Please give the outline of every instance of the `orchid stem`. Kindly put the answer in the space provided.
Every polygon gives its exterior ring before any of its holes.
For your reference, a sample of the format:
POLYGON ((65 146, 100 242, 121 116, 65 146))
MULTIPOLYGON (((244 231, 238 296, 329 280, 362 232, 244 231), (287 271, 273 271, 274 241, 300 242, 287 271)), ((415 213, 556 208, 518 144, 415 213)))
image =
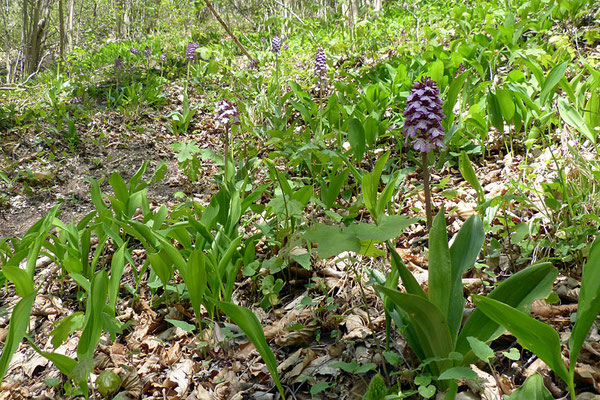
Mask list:
POLYGON ((428 231, 431 227, 432 223, 431 194, 430 195, 429 179, 428 154, 427 152, 422 152, 422 158, 423 178, 426 210, 427 226, 428 231))

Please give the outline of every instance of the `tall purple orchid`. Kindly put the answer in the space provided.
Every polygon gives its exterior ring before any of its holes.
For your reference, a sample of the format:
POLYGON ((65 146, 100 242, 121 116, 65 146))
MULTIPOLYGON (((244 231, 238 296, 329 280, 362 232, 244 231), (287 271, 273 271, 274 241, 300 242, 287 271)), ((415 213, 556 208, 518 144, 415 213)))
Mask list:
POLYGON ((421 152, 424 183, 425 200, 426 204, 427 226, 429 229, 432 223, 431 200, 429 181, 428 152, 437 149, 445 148, 444 140, 444 129, 440 123, 445 117, 442 107, 443 103, 439 96, 439 90, 435 82, 430 77, 423 77, 420 82, 418 81, 414 83, 411 93, 407 100, 407 106, 404 112, 405 120, 403 131, 406 135, 405 146, 407 146, 410 140, 414 149, 421 152))

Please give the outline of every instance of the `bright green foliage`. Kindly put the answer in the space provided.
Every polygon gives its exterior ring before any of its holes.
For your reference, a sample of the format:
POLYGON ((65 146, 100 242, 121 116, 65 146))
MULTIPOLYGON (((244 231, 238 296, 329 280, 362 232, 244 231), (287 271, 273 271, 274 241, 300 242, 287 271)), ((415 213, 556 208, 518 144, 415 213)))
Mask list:
POLYGON ((98 392, 104 397, 114 394, 121 386, 122 380, 118 375, 111 371, 106 370, 101 373, 96 379, 96 384, 98 392))
POLYGON ((265 362, 282 397, 285 399, 284 391, 281 385, 277 371, 277 362, 273 353, 266 341, 262 326, 255 315, 248 309, 231 303, 223 302, 217 302, 218 307, 226 313, 228 317, 232 319, 248 337, 257 349, 265 362))
MULTIPOLYGON (((448 247, 443 211, 440 211, 433 222, 430 237, 429 292, 427 297, 414 281, 399 257, 392 257, 392 265, 398 272, 397 278, 403 275, 403 282, 408 293, 401 293, 392 286, 375 286, 384 299, 387 311, 398 327, 404 330, 404 335, 409 345, 422 361, 432 361, 427 367, 435 377, 442 376, 446 379, 454 375, 441 375, 452 367, 470 364, 473 356, 470 343, 488 342, 500 335, 500 325, 496 320, 488 318, 475 310, 461 329, 460 324, 463 315, 464 299, 462 295, 462 276, 466 270, 473 266, 483 242, 483 230, 479 217, 473 215, 464 223, 454 241, 452 247, 448 247), (461 356, 461 361, 451 359, 452 352, 458 352, 461 356)), ((516 304, 521 308, 527 307, 534 299, 547 296, 551 289, 556 272, 552 267, 545 263, 530 267, 510 277, 490 293, 489 298, 496 298, 509 304, 516 304), (530 279, 533 275, 537 275, 537 280, 530 279), (532 286, 530 282, 538 282, 532 286)), ((450 380, 448 386, 451 391, 456 389, 450 380)), ((465 374, 454 369, 452 374, 465 374)))
POLYGON ((480 310, 491 319, 503 326, 515 336, 523 346, 534 353, 548 365, 558 376, 566 382, 571 393, 571 398, 575 400, 574 379, 574 374, 577 358, 593 322, 600 311, 600 239, 597 238, 591 248, 588 260, 584 267, 578 308, 577 319, 569 340, 570 356, 570 366, 568 370, 562 360, 560 339, 557 332, 551 327, 505 304, 499 302, 489 297, 475 296, 478 311, 480 310))
POLYGON ((387 393, 387 387, 385 383, 384 379, 380 374, 376 374, 370 381, 366 392, 364 396, 363 395, 363 400, 383 400, 387 393))
POLYGON ((543 381, 543 377, 539 373, 535 373, 535 374, 527 378, 524 383, 511 394, 509 398, 511 400, 552 400, 555 398, 546 387, 543 381))

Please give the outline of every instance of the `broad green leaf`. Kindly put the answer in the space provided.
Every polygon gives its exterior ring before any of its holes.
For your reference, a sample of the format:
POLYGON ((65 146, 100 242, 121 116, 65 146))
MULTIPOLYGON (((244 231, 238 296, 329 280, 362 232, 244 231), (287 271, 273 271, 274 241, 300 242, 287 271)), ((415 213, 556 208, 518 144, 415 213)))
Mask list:
POLYGON ((551 95, 555 93, 557 87, 560 81, 563 77, 568 66, 569 62, 565 62, 554 67, 550 72, 544 82, 542 86, 542 90, 540 94, 540 102, 543 107, 551 95))
POLYGON ((127 241, 120 246, 114 254, 111 263, 111 273, 108 286, 108 295, 109 301, 108 303, 111 310, 115 310, 116 303, 118 296, 119 291, 125 263, 125 258, 124 253, 127 247, 127 241))
MULTIPOLYGON (((549 263, 542 263, 530 266, 506 279, 487 296, 523 311, 527 310, 535 299, 544 298, 551 292, 553 282, 557 274, 556 269, 549 263)), ((456 347, 456 351, 464 355, 466 361, 470 361, 469 353, 471 353, 467 337, 472 336, 486 343, 496 338, 502 333, 502 329, 497 322, 489 318, 479 310, 475 309, 467 320, 460 332, 456 347)))
POLYGON ((2 382, 11 360, 14 353, 16 351, 28 328, 31 311, 32 306, 37 293, 35 292, 31 292, 20 300, 14 308, 9 322, 8 331, 4 344, 2 354, 0 357, 0 382, 2 382))
POLYGON ((407 292, 410 294, 416 295, 428 299, 424 291, 414 276, 406 266, 402 260, 395 247, 390 241, 387 241, 388 250, 391 255, 391 262, 392 270, 397 271, 402 281, 402 283, 407 292))
POLYGON ((147 258, 152 268, 152 270, 160 280, 162 285, 165 286, 167 285, 173 276, 173 270, 172 265, 169 261, 168 255, 162 250, 158 253, 147 253, 147 258))
POLYGON ((201 249, 197 249, 191 254, 185 269, 180 270, 180 272, 187 288, 189 297, 196 315, 199 327, 201 325, 202 314, 201 307, 204 294, 207 288, 207 279, 205 265, 205 256, 201 249))
POLYGON ((560 377, 570 386, 572 382, 569 373, 562 360, 561 354, 560 339, 557 332, 551 327, 512 307, 493 299, 476 295, 472 295, 478 308, 491 319, 504 327, 516 337, 521 345, 535 354, 543 361, 560 377))
MULTIPOLYGON (((444 210, 443 206, 434 219, 430 230, 429 241, 428 292, 428 297, 432 304, 436 306, 444 317, 445 321, 449 321, 450 300, 455 293, 452 292, 453 275, 449 252, 444 210)), ((459 296, 462 296, 462 288, 459 296)))
POLYGON ((371 147, 373 147, 377 138, 379 131, 379 120, 375 119, 372 115, 366 118, 364 125, 365 137, 367 144, 371 147))
POLYGON ((73 370, 78 364, 76 360, 72 358, 59 353, 47 352, 41 351, 29 336, 26 336, 30 346, 38 353, 52 362, 58 368, 60 372, 69 377, 70 377, 73 370))
POLYGON ((577 318, 569 340, 571 374, 573 374, 578 355, 593 323, 600 312, 600 236, 593 243, 589 254, 588 259, 583 268, 577 314, 577 318))
POLYGON ((284 390, 280 382, 277 370, 277 361, 271 349, 267 343, 262 326, 253 312, 246 308, 231 303, 218 301, 217 305, 228 317, 232 319, 247 336, 254 345, 263 359, 268 368, 275 383, 283 399, 285 400, 284 390))
POLYGON ((380 221, 378 225, 365 223, 352 224, 345 229, 345 231, 354 235, 361 241, 367 241, 372 240, 381 242, 396 238, 403 234, 405 229, 412 224, 417 222, 417 218, 409 218, 403 215, 384 215, 380 217, 380 221))
POLYGON ((451 379, 449 380, 467 379, 475 381, 477 379, 477 375, 472 369, 465 367, 453 367, 443 371, 439 376, 437 380, 446 380, 451 379))
POLYGON ((504 124, 500 107, 499 102, 495 94, 490 91, 487 96, 487 111, 491 125, 492 125, 501 132, 504 132, 504 124))
POLYGON ((449 300, 448 323, 453 341, 456 341, 463 316, 465 301, 463 294, 463 289, 462 276, 466 271, 474 266, 484 241, 485 237, 482 223, 479 216, 473 215, 465 221, 454 239, 453 243, 449 250, 451 263, 451 275, 452 285, 449 300))
POLYGON ((494 351, 484 342, 474 337, 470 336, 467 339, 475 355, 481 360, 487 363, 494 357, 494 351))
POLYGON ((597 134, 591 132, 580 113, 570 104, 563 98, 559 98, 558 105, 559 103, 559 112, 562 119, 570 126, 578 130, 582 134, 591 142, 595 145, 597 138, 597 134))
MULTIPOLYGON (((376 285, 375 289, 390 299, 396 305, 406 312, 417 335, 418 341, 426 358, 446 358, 453 349, 449 330, 445 318, 437 307, 430 301, 420 296, 406 293, 402 293, 394 289, 390 289, 380 285, 376 285)), ((448 363, 445 361, 440 364, 437 367, 443 370, 443 365, 448 363)))
POLYGON ((93 358, 94 351, 102 332, 102 312, 107 302, 108 286, 108 276, 105 270, 97 272, 92 280, 90 291, 88 297, 86 306, 85 325, 78 344, 77 351, 78 360, 89 358, 93 358))
POLYGON ((310 393, 311 395, 315 395, 330 387, 330 384, 327 382, 321 381, 316 383, 310 387, 310 393))
POLYGON ((535 374, 527 378, 524 383, 511 394, 508 398, 510 400, 554 400, 554 397, 546 387, 543 381, 543 377, 537 372, 535 374))
POLYGON ((588 128, 591 132, 597 132, 600 127, 600 90, 594 90, 586 104, 584 112, 584 119, 586 124, 588 128))
POLYGON ((447 122, 445 126, 447 131, 455 117, 454 108, 460 92, 461 91, 468 76, 468 72, 466 71, 461 74, 452 80, 443 106, 443 110, 446 117, 447 122))
POLYGON ((330 182, 328 186, 323 185, 321 195, 322 193, 322 199, 325 205, 328 209, 332 207, 338 197, 342 187, 347 181, 350 170, 346 168, 341 173, 330 178, 330 182))
POLYGON ((515 104, 513 100, 512 96, 508 90, 502 89, 497 89, 496 94, 502 115, 505 121, 511 121, 515 113, 515 104))
POLYGON ((84 316, 83 312, 76 312, 69 315, 62 320, 53 330, 50 334, 51 338, 52 336, 51 342, 55 350, 73 333, 77 330, 83 329, 84 320, 84 316))
POLYGON ((195 326, 192 324, 188 323, 184 321, 173 319, 169 319, 165 318, 166 321, 170 323, 174 326, 179 328, 186 332, 191 333, 195 330, 195 326))
POLYGON ((459 169, 464 179, 476 190, 478 198, 478 203, 481 204, 485 199, 485 195, 482 187, 480 183, 472 166, 472 164, 468 156, 464 150, 462 150, 459 159, 459 169))
POLYGON ((109 183, 113 189, 116 198, 123 203, 126 203, 129 198, 129 191, 125 182, 121 176, 117 172, 113 172, 109 179, 109 183))
POLYGON ((442 83, 442 79, 444 72, 444 62, 441 60, 436 60, 429 65, 429 74, 428 72, 429 77, 439 85, 443 84, 442 83))
POLYGON ((350 144, 356 160, 360 161, 364 155, 365 149, 365 133, 364 128, 362 124, 359 120, 355 118, 351 118, 348 122, 348 140, 350 144))
POLYGON ((361 245, 360 241, 353 233, 347 232, 338 227, 324 224, 319 224, 308 229, 304 234, 305 239, 318 244, 317 251, 320 258, 329 258, 337 255, 345 251, 352 251, 358 253, 361 249, 361 245))
POLYGON ((121 386, 122 380, 117 374, 112 371, 108 370, 103 370, 96 379, 96 386, 98 391, 103 397, 107 397, 115 393, 121 386))
POLYGON ((34 291, 34 284, 33 280, 29 274, 24 270, 17 266, 11 265, 2 265, 2 271, 5 277, 11 282, 15 285, 15 288, 19 296, 24 297, 28 295, 34 291))

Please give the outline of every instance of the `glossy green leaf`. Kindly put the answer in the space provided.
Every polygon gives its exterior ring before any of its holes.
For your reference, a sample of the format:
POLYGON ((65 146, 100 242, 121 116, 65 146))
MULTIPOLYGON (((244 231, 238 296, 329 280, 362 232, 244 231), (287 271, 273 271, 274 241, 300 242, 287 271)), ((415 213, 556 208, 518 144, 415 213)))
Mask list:
POLYGON ((14 308, 9 322, 8 331, 0 358, 0 382, 2 382, 11 360, 14 353, 17 349, 27 330, 29 323, 32 306, 37 293, 32 291, 31 293, 21 299, 14 308))
POLYGON ((108 276, 105 270, 97 272, 92 280, 91 286, 86 305, 85 325, 78 344, 77 351, 78 361, 87 358, 92 358, 97 344, 102 332, 102 312, 106 304, 108 292, 108 276))
POLYGON ((114 254, 111 263, 111 273, 109 281, 108 288, 109 307, 114 311, 116 304, 121 283, 121 279, 124 271, 125 259, 124 253, 127 247, 127 241, 120 246, 114 254))
POLYGON ((465 71, 461 74, 452 80, 443 106, 443 110, 446 117, 446 122, 445 127, 447 130, 455 117, 454 109, 459 95, 468 76, 468 72, 465 71))
POLYGON ((62 320, 53 330, 50 334, 51 338, 51 343, 56 350, 61 344, 65 342, 68 337, 77 330, 83 329, 84 321, 84 316, 83 312, 76 312, 69 315, 62 320))
POLYGON ((262 326, 254 313, 248 309, 231 303, 218 301, 217 305, 240 328, 254 345, 263 359, 283 399, 285 399, 284 391, 279 379, 277 368, 277 361, 271 349, 267 343, 262 326))
POLYGON ((372 116, 370 116, 365 119, 364 126, 365 136, 366 142, 370 147, 374 147, 379 131, 379 120, 378 120, 372 116))
POLYGON ((502 115, 505 121, 511 121, 515 113, 515 104, 512 97, 511 93, 507 90, 503 89, 497 89, 496 94, 502 115))
POLYGON ((537 372, 535 374, 527 378, 524 383, 511 394, 508 398, 510 400, 554 400, 554 397, 546 387, 543 381, 543 377, 537 372))
POLYGON ((475 381, 477 380, 477 375, 472 369, 465 367, 453 367, 443 371, 439 376, 437 380, 450 380, 467 379, 475 381))
POLYGON ((512 307, 493 299, 477 295, 473 295, 477 308, 491 319, 504 327, 516 337, 521 345, 535 354, 543 361, 562 379, 569 384, 571 382, 569 373, 562 360, 561 354, 560 339, 557 332, 551 327, 512 307))
POLYGON ((351 118, 348 122, 348 140, 352 149, 355 159, 360 161, 364 155, 366 144, 365 133, 364 128, 362 124, 359 120, 355 118, 351 118))
POLYGON ((96 386, 98 391, 103 397, 107 397, 115 393, 121 386, 122 380, 117 374, 109 370, 105 370, 100 373, 96 379, 96 386))
POLYGON ((11 282, 15 285, 15 288, 20 297, 24 297, 28 295, 34 291, 34 283, 32 278, 26 271, 22 269, 17 266, 11 265, 2 265, 2 271, 5 277, 11 282))
POLYGON ((199 326, 201 325, 202 315, 201 307, 203 300, 204 294, 207 288, 207 280, 205 262, 205 256, 202 250, 198 249, 193 251, 185 268, 180 270, 182 277, 187 288, 188 292, 199 326))
POLYGON ((498 99, 494 93, 490 92, 487 96, 487 111, 490 122, 499 132, 504 132, 504 123, 498 99))
MULTIPOLYGON (((443 207, 434 218, 430 231, 429 240, 428 293, 428 297, 432 304, 436 306, 444 317, 447 323, 449 319, 450 301, 457 294, 452 291, 453 281, 452 270, 445 219, 445 213, 443 207)), ((460 295, 462 298, 462 288, 460 288, 460 295)))
POLYGON ((586 104, 584 112, 584 119, 586 124, 588 128, 591 132, 597 132, 600 127, 600 90, 596 89, 598 90, 593 91, 589 99, 586 104))
POLYGON ((344 231, 354 234, 359 240, 364 241, 372 240, 381 242, 398 237, 403 234, 407 227, 417 222, 417 218, 409 218, 403 215, 384 215, 380 217, 380 221, 378 225, 366 223, 361 223, 349 225, 344 231))
MULTIPOLYGON (((583 268, 581 283, 581 287, 578 304, 577 314, 577 318, 569 340, 570 358, 570 365, 575 366, 578 355, 593 323, 600 312, 600 236, 593 243, 589 254, 588 259, 583 268)), ((572 368, 572 374, 574 369, 572 368)))
MULTIPOLYGON (((419 344, 426 358, 446 358, 453 349, 449 330, 445 318, 437 307, 430 301, 420 296, 401 292, 379 285, 375 285, 376 290, 388 297, 396 305, 406 312, 411 322, 411 326, 415 329, 419 344)), ((442 369, 445 362, 437 366, 442 369)))
POLYGON ((129 198, 129 191, 125 182, 121 176, 117 172, 113 172, 109 179, 109 183, 113 189, 116 199, 125 204, 129 198))
POLYGON ((485 235, 482 222, 479 216, 473 215, 464 222, 456 236, 449 251, 451 263, 451 271, 450 275, 451 285, 450 296, 447 300, 449 304, 448 317, 448 323, 453 341, 456 342, 461 323, 462 323, 465 300, 463 294, 463 288, 462 277, 465 272, 474 266, 485 239, 485 235))
POLYGON ((542 86, 542 90, 540 94, 540 102, 543 107, 550 96, 555 93, 557 87, 560 81, 563 77, 568 66, 569 62, 565 62, 554 67, 550 72, 544 82, 542 86))
POLYGON ((387 241, 388 252, 389 251, 391 255, 391 262, 392 270, 397 271, 402 281, 402 283, 407 292, 410 294, 416 295, 428 299, 424 291, 414 276, 406 266, 402 260, 395 247, 390 241, 387 241))
POLYGON ((558 102, 559 104, 559 112, 562 119, 570 126, 576 129, 588 139, 591 143, 596 144, 597 134, 591 132, 580 113, 570 104, 564 99, 560 98, 558 102))
POLYGON ((319 224, 308 229, 304 234, 305 239, 318 244, 317 251, 319 257, 324 259, 332 257, 346 251, 360 252, 361 246, 360 240, 352 233, 345 231, 338 227, 324 224, 319 224))
MULTIPOLYGON (((547 297, 551 291, 553 282, 557 275, 556 269, 549 263, 542 263, 530 266, 506 279, 487 296, 523 311, 528 310, 532 302, 536 299, 547 297)), ((471 352, 467 337, 472 336, 486 343, 498 337, 503 331, 499 324, 484 314, 476 308, 467 320, 460 332, 456 346, 456 351, 464 355, 467 360, 471 352)))
POLYGON ((471 336, 467 338, 467 339, 475 355, 481 360, 487 363, 490 359, 494 357, 494 351, 484 342, 471 336))

